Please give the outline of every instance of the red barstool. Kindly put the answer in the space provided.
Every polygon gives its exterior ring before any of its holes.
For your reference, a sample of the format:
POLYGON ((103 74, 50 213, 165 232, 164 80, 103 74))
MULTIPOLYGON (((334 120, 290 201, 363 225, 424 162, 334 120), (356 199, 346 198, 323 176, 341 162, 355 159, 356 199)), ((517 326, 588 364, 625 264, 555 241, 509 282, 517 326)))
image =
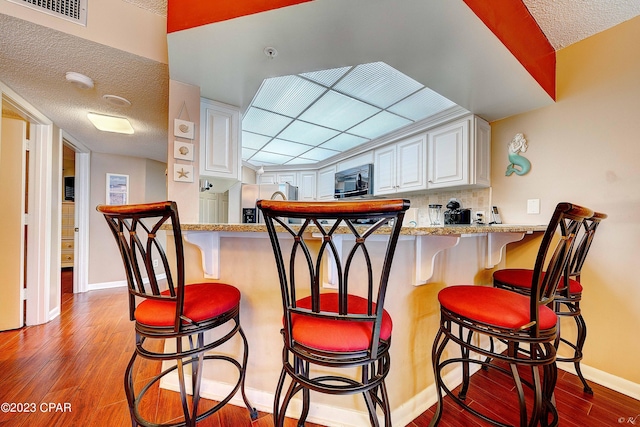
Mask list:
POLYGON ((430 426, 439 424, 443 409, 443 391, 464 409, 493 425, 501 426, 505 425, 465 403, 470 381, 470 368, 472 364, 496 370, 512 376, 518 396, 520 412, 519 423, 521 427, 538 425, 553 426, 558 425, 558 415, 552 400, 557 376, 555 347, 557 315, 549 306, 553 302, 560 277, 567 274, 569 262, 576 236, 585 219, 594 215, 592 210, 567 203, 559 203, 556 208, 541 242, 532 276, 531 293, 527 296, 494 287, 468 285, 452 286, 442 289, 438 295, 441 311, 440 326, 433 345, 432 358, 438 397, 438 404, 430 426), (462 376, 462 384, 458 395, 453 393, 453 386, 447 385, 443 378, 442 369, 459 366, 462 376), (499 341, 506 344, 506 351, 498 350, 486 344, 487 339, 499 341), (533 398, 528 411, 523 385, 533 389, 533 398), (525 381, 520 376, 519 367, 531 368, 531 381, 525 381), (450 340, 460 347, 460 357, 451 351, 444 353, 450 340), (493 359, 504 363, 492 363, 493 359))
MULTIPOLYGON (((582 383, 586 393, 593 394, 592 390, 585 379, 581 371, 580 363, 583 357, 583 348, 587 332, 586 323, 581 313, 580 302, 582 298, 583 287, 581 281, 581 271, 590 248, 597 229, 601 221, 608 216, 603 213, 595 212, 593 216, 584 221, 579 241, 569 262, 569 274, 566 280, 562 278, 557 290, 554 302, 554 310, 558 316, 571 317, 575 320, 577 326, 576 341, 572 342, 560 334, 560 323, 558 323, 558 339, 556 343, 556 349, 561 342, 572 348, 574 353, 572 357, 557 357, 557 361, 574 363, 576 372, 582 383)), ((493 283, 495 287, 514 291, 526 295, 530 295, 533 274, 533 270, 527 269, 502 269, 493 273, 493 283)))
POLYGON ((274 404, 274 424, 279 427, 283 426, 287 407, 296 392, 302 391, 303 409, 297 425, 303 427, 310 408, 310 391, 339 395, 362 393, 368 410, 371 425, 379 426, 376 408, 380 407, 384 415, 384 426, 391 426, 389 399, 384 381, 390 369, 389 351, 392 331, 391 315, 383 308, 391 266, 404 214, 410 202, 400 199, 394 200, 376 199, 372 200, 318 202, 293 202, 264 200, 258 201, 258 207, 262 210, 274 252, 279 277, 283 308, 283 366, 277 387, 274 404), (324 262, 334 263, 336 273, 337 289, 323 289, 321 277, 324 262), (374 263, 370 254, 376 245, 384 245, 384 260, 374 263), (287 375, 291 381, 281 404, 280 400, 287 375), (288 223, 293 218, 302 223, 295 225, 288 223), (353 367, 361 372, 354 376, 353 367))
POLYGON ((135 320, 136 346, 125 372, 125 389, 133 427, 140 425, 147 427, 168 426, 172 427, 185 426, 195 427, 197 422, 219 410, 240 390, 251 419, 257 419, 257 411, 251 405, 246 397, 244 387, 248 353, 248 343, 240 325, 240 292, 233 286, 220 283, 185 284, 183 243, 176 202, 166 202, 119 206, 99 205, 96 209, 103 214, 115 238, 123 260, 129 289, 129 307, 131 320, 135 320), (143 397, 159 380, 177 369, 181 400, 184 417, 182 421, 159 424, 144 418, 139 409, 143 397), (238 370, 238 379, 229 394, 213 407, 203 412, 197 412, 200 401, 200 385, 204 362, 211 360, 226 362, 238 370), (137 394, 134 389, 134 363, 138 356, 159 362, 175 361, 175 365, 164 370, 147 382, 137 394), (243 344, 243 355, 240 361, 224 354, 213 354, 209 352, 239 334, 243 344), (164 229, 171 231, 173 236, 167 235, 165 239, 173 241, 175 249, 175 259, 171 260, 163 250, 164 229), (189 406, 184 365, 191 365, 191 382, 192 398, 189 406), (175 350, 159 351, 158 340, 167 341, 174 340, 175 350), (215 335, 209 333, 219 327, 223 331, 215 335), (136 298, 143 300, 136 306, 136 298))

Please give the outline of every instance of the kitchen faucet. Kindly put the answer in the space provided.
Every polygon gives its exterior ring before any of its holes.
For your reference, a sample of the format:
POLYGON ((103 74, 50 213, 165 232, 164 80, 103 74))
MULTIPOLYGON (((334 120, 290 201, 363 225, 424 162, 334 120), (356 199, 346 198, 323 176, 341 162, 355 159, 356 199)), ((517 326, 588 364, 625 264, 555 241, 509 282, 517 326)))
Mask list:
POLYGON ((276 191, 271 195, 270 199, 273 200, 279 195, 283 198, 282 199, 286 201, 287 199, 284 193, 280 191, 276 191))

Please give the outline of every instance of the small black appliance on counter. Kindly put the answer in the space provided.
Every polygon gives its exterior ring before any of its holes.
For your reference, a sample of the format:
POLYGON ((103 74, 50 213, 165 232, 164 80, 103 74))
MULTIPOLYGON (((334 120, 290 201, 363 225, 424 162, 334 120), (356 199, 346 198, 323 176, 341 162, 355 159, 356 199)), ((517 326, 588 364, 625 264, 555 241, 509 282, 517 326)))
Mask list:
POLYGON ((448 204, 446 205, 447 209, 444 213, 444 225, 471 224, 471 210, 467 208, 462 208, 459 202, 455 200, 450 200, 448 204))

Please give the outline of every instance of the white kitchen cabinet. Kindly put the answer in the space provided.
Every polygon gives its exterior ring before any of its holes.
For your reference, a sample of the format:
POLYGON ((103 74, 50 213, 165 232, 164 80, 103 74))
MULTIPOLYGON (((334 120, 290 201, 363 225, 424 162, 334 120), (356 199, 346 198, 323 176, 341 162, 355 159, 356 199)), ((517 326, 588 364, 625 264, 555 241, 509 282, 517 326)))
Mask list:
POLYGON ((375 150, 374 155, 374 194, 379 195, 421 190, 426 189, 426 134, 420 134, 375 150))
POLYGON ((274 184, 278 183, 277 180, 277 174, 274 172, 266 172, 257 177, 257 183, 260 184, 274 184))
POLYGON ((211 191, 218 192, 224 192, 233 184, 241 179, 241 167, 240 112, 238 108, 225 104, 202 98, 201 103, 201 129, 200 152, 200 175, 215 178, 213 187, 211 191))
POLYGON ((428 189, 444 188, 462 186, 490 186, 490 128, 487 122, 474 116, 470 116, 428 131, 428 189))
POLYGON ((295 170, 294 172, 289 171, 285 172, 266 172, 259 176, 258 181, 259 184, 281 184, 288 183, 294 186, 298 186, 298 180, 297 178, 298 174, 295 170))
POLYGON ((321 200, 334 199, 335 189, 335 177, 336 167, 337 166, 333 165, 319 170, 317 174, 317 186, 316 199, 321 200))
POLYGON ((316 200, 316 171, 305 171, 299 172, 298 199, 304 201, 312 201, 316 200))
POLYGON ((258 184, 281 184, 288 183, 294 186, 298 187, 298 199, 303 200, 312 201, 316 199, 316 171, 270 171, 264 173, 258 177, 258 184))
POLYGON ((279 184, 289 183, 289 184, 294 186, 298 186, 298 178, 297 180, 298 173, 294 171, 292 172, 288 171, 290 172, 280 172, 276 174, 276 182, 279 184))
POLYGON ((489 187, 491 184, 491 128, 489 123, 479 118, 475 117, 474 119, 475 125, 475 184, 478 186, 489 187))

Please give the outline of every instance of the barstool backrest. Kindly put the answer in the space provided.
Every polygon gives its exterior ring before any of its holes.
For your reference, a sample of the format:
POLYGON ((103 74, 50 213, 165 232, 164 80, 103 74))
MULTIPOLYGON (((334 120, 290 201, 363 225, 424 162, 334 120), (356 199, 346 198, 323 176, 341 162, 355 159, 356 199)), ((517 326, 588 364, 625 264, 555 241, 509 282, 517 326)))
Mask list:
POLYGON ((369 353, 376 356, 378 350, 384 303, 391 266, 405 211, 409 208, 409 201, 401 199, 374 199, 370 200, 315 202, 260 200, 257 205, 262 210, 274 252, 278 271, 284 312, 284 335, 289 347, 293 347, 291 328, 291 316, 311 316, 348 322, 372 322, 373 328, 369 353), (320 305, 320 294, 326 292, 337 292, 338 311, 323 311, 320 305), (349 305, 348 294, 356 294, 366 300, 366 307, 356 315, 349 305), (333 264, 335 289, 323 289, 322 278, 327 279, 325 271, 330 269, 333 264), (383 262, 374 264, 371 253, 379 254, 380 246, 371 245, 371 241, 385 245, 383 262), (310 308, 298 307, 296 302, 301 298, 311 296, 310 308), (299 225, 289 223, 289 219, 302 220, 299 225))
POLYGON ((98 205, 96 209, 103 214, 116 240, 123 260, 129 291, 130 319, 134 320, 136 302, 135 297, 172 301, 176 302, 175 330, 179 332, 182 322, 181 318, 183 306, 184 286, 184 262, 182 237, 176 202, 165 201, 152 203, 125 205, 98 205), (163 246, 164 239, 172 239, 175 249, 175 263, 170 263, 163 246), (172 231, 172 235, 161 230, 165 224, 170 226, 168 231, 172 231))
POLYGON ((539 320, 538 315, 540 306, 552 303, 562 276, 568 281, 570 261, 573 253, 576 238, 584 221, 595 214, 592 210, 570 203, 562 202, 557 205, 543 237, 537 256, 533 274, 531 289, 531 319, 535 329, 534 333, 537 337, 539 320))
POLYGON ((601 221, 607 218, 606 214, 598 212, 594 212, 594 215, 584 221, 580 238, 570 262, 569 271, 570 277, 573 277, 580 282, 581 271, 594 238, 597 229, 601 221))

